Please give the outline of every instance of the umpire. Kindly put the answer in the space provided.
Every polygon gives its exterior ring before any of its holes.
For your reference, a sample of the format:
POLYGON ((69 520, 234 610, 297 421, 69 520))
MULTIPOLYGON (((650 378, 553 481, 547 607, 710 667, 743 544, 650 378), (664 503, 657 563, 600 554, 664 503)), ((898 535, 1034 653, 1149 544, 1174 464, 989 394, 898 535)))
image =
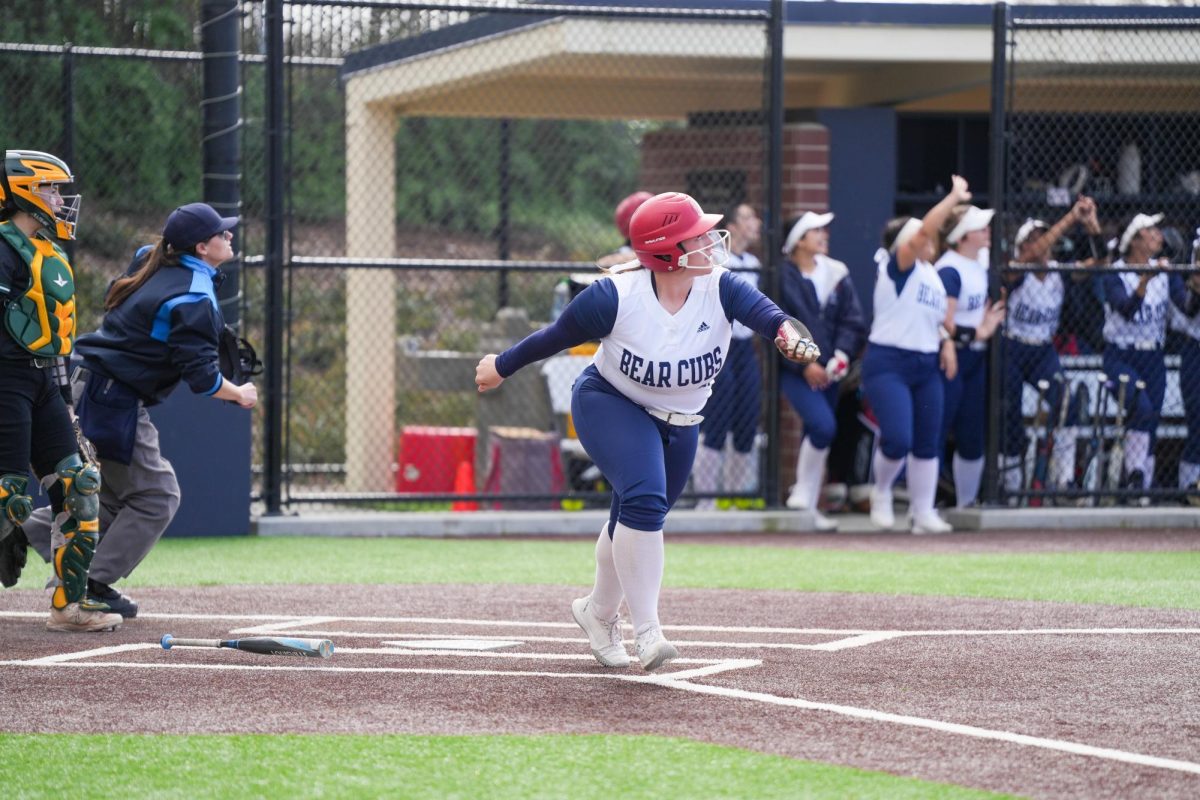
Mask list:
MULTIPOLYGON (((207 204, 193 203, 175 209, 168 217, 159 242, 139 248, 125 274, 108 287, 101 330, 80 337, 76 348, 83 362, 72 374, 72 391, 83 432, 95 444, 102 467, 101 516, 103 535, 97 547, 88 584, 88 598, 127 618, 137 616, 138 604, 111 585, 130 574, 159 540, 179 507, 180 489, 172 466, 160 453, 158 433, 145 407, 162 402, 182 380, 194 392, 252 409, 257 403, 257 390, 251 382, 240 384, 221 375, 220 352, 225 325, 215 293, 224 276, 216 267, 232 258, 232 230, 238 223, 238 217, 222 217, 207 204)), ((36 512, 23 527, 31 544, 48 561, 50 554, 50 516, 46 508, 36 512)))

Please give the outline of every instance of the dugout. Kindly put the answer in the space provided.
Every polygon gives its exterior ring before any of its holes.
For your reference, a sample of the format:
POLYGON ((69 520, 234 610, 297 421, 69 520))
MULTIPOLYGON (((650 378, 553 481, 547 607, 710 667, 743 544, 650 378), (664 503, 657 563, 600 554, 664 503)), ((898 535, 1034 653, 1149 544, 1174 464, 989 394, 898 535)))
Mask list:
MULTIPOLYGON (((746 135, 728 121, 740 118, 744 127, 763 125, 764 44, 737 37, 701 49, 692 45, 697 26, 719 23, 682 19, 496 13, 483 15, 415 37, 365 49, 348 56, 341 74, 346 98, 346 255, 352 258, 394 256, 396 205, 392 193, 379 191, 381 175, 395 175, 394 143, 401 117, 441 117, 675 120, 687 125, 647 135, 643 144, 640 186, 653 191, 684 188, 701 195, 708 174, 739 172, 748 197, 764 197, 762 136, 746 135), (713 137, 729 141, 726 160, 711 159, 713 137), (706 153, 701 170, 688 151, 706 153)), ((981 203, 987 203, 988 114, 993 42, 991 5, 788 2, 783 44, 785 121, 783 218, 808 210, 830 210, 837 214, 837 253, 871 253, 876 245, 880 222, 898 211, 916 210, 937 198, 937 177, 954 170, 969 177, 981 203), (933 133, 940 139, 935 153, 927 146, 933 133)), ((395 342, 377 333, 395 313, 393 274, 351 269, 347 284, 346 456, 348 489, 386 490, 394 453, 395 342)), ((1017 6, 1023 13, 1066 18, 1102 18, 1119 6, 1017 6)), ((865 259, 850 264, 860 296, 869 303, 875 266, 865 259)), ((766 9, 766 3, 695 0, 688 8, 766 9)), ((604 7, 639 9, 646 4, 619 0, 604 7)), ((762 21, 722 21, 721 25, 762 25, 762 21)), ((1129 81, 1129 97, 1137 97, 1137 77, 1129 81)), ((1074 50, 1070 58, 1092 58, 1086 50, 1074 50)))

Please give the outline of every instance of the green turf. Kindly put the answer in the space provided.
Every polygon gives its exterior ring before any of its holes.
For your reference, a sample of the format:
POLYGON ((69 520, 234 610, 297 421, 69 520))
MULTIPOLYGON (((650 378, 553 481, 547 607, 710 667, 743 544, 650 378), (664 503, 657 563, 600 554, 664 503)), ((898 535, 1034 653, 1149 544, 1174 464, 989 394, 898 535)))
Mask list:
MULTIPOLYGON (((1187 609, 1200 608, 1200 552, 1093 552, 1017 554, 917 554, 759 546, 738 547, 668 543, 665 584, 670 587, 706 587, 1003 598, 1187 609)), ((459 583, 569 584, 589 586, 594 573, 590 541, 283 538, 236 537, 222 538, 167 539, 160 543, 124 586, 352 583, 362 584, 459 583)), ((39 588, 50 572, 41 562, 28 566, 21 588, 39 588)))
POLYGON ((13 779, 5 788, 6 797, 168 798, 183 797, 379 797, 448 799, 486 797, 492 800, 543 798, 615 800, 619 798, 981 798, 1001 795, 856 769, 813 763, 697 742, 642 736, 482 736, 192 735, 186 736, 0 735, 0 763, 13 779))

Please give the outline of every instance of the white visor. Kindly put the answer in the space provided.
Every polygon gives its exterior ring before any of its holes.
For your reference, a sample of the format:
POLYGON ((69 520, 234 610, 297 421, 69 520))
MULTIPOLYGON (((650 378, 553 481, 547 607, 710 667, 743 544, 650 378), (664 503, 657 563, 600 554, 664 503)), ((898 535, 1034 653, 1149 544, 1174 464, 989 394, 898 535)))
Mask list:
POLYGON ((909 241, 922 226, 922 220, 912 217, 904 224, 888 249, 889 254, 895 254, 900 246, 909 241))
POLYGON ((967 233, 984 229, 990 225, 995 209, 982 209, 970 205, 958 223, 947 236, 947 243, 955 244, 967 233))
POLYGON ((832 212, 818 214, 810 211, 804 213, 794 225, 788 235, 782 249, 782 253, 786 255, 790 254, 800 240, 811 230, 827 227, 835 217, 832 212))
POLYGON ((1041 220, 1029 218, 1021 225, 1016 234, 1014 241, 1014 249, 1018 249, 1032 236, 1035 231, 1040 230, 1044 231, 1049 229, 1049 225, 1041 220))
POLYGON ((1130 244, 1137 233, 1144 229, 1156 226, 1161 222, 1164 217, 1162 213, 1151 215, 1140 213, 1134 216, 1123 233, 1119 241, 1119 251, 1122 255, 1126 253, 1130 244))

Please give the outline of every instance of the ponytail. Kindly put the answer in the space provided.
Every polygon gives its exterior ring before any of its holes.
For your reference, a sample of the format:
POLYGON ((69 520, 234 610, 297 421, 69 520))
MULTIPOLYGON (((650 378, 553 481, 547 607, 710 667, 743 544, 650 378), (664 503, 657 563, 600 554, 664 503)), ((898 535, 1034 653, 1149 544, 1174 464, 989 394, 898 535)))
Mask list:
POLYGON ((105 311, 109 311, 119 306, 131 295, 148 281, 164 264, 172 265, 178 262, 178 254, 167 246, 164 239, 160 239, 136 270, 115 280, 110 286, 105 298, 104 307, 105 311))

